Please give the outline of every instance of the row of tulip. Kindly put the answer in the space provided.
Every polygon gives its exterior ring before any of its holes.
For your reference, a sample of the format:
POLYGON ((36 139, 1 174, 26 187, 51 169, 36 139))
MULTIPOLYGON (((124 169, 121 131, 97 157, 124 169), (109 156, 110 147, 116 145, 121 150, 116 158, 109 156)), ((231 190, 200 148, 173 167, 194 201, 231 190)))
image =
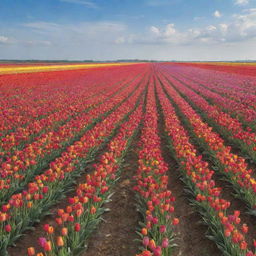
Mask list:
MULTIPOLYGON (((244 81, 240 83, 238 77, 232 77, 232 80, 230 80, 229 76, 225 74, 214 74, 210 71, 204 72, 206 70, 185 68, 181 69, 177 69, 178 73, 195 82, 200 84, 214 92, 236 101, 244 104, 255 109, 256 107, 256 94, 255 96, 256 91, 254 87, 246 86, 249 83, 244 81)), ((255 84, 255 78, 254 81, 255 84)))
MULTIPOLYGON (((217 105, 221 111, 227 112, 229 114, 233 117, 239 119, 243 124, 248 126, 249 127, 253 128, 255 124, 256 110, 250 106, 249 106, 243 102, 238 102, 227 97, 225 97, 207 88, 199 82, 196 82, 191 79, 186 77, 186 79, 182 74, 182 76, 179 74, 175 76, 180 80, 180 81, 184 83, 197 93, 207 100, 210 104, 215 105, 217 105)), ((209 86, 208 84, 207 87, 209 86)))
POLYGON ((116 129, 127 116, 131 105, 135 105, 141 96, 145 87, 143 84, 139 89, 135 91, 130 99, 123 102, 120 106, 115 108, 106 118, 100 121, 91 129, 84 133, 80 140, 69 146, 65 152, 59 157, 50 163, 50 167, 42 174, 35 177, 33 182, 29 183, 26 189, 19 193, 13 195, 7 204, 2 205, 2 210, 0 213, 0 249, 1 255, 5 255, 7 246, 11 245, 15 240, 19 238, 21 233, 45 215, 51 206, 52 206, 62 197, 66 190, 74 181, 75 177, 81 174, 88 162, 94 159, 95 154, 114 134, 116 129))
POLYGON ((221 194, 221 188, 216 186, 213 177, 214 171, 208 167, 208 163, 202 160, 202 156, 198 154, 197 150, 190 142, 190 138, 176 114, 174 109, 159 83, 157 81, 157 92, 162 111, 164 118, 166 133, 166 138, 170 146, 170 152, 175 158, 180 168, 183 180, 193 196, 192 202, 197 208, 202 216, 205 223, 209 226, 209 230, 211 234, 210 238, 214 240, 224 255, 235 256, 254 256, 256 253, 248 249, 248 242, 246 239, 246 234, 248 231, 248 227, 245 223, 241 225, 241 219, 239 218, 240 212, 235 210, 231 215, 229 211, 231 203, 223 198, 221 194))
POLYGON ((215 105, 211 105, 204 99, 179 81, 173 78, 169 73, 165 72, 166 76, 171 84, 176 88, 195 109, 199 110, 201 115, 207 120, 207 122, 229 141, 237 145, 241 150, 246 155, 256 162, 256 134, 249 129, 244 129, 242 124, 237 119, 233 118, 228 114, 222 111, 215 105))
POLYGON ((140 149, 138 153, 139 159, 137 173, 135 177, 136 185, 134 188, 137 193, 138 199, 138 208, 143 216, 144 220, 141 224, 141 229, 138 233, 141 239, 142 248, 141 253, 136 256, 168 256, 172 255, 172 248, 174 245, 174 226, 178 224, 179 220, 173 217, 174 208, 173 203, 176 200, 171 191, 167 189, 168 183, 168 177, 167 175, 168 167, 162 156, 160 139, 158 133, 158 118, 154 90, 154 77, 151 77, 147 99, 146 111, 140 141, 140 149))
MULTIPOLYGON (((113 89, 108 85, 97 85, 99 86, 92 85, 89 90, 85 86, 86 90, 82 91, 80 89, 79 95, 77 95, 70 100, 65 102, 65 104, 61 104, 61 100, 57 109, 55 109, 53 113, 47 115, 43 118, 32 121, 25 127, 19 127, 13 132, 8 134, 0 139, 0 157, 6 158, 12 154, 16 150, 22 150, 26 144, 30 143, 41 135, 49 131, 56 130, 61 126, 80 114, 85 111, 93 104, 93 105, 97 104, 93 98, 97 96, 97 101, 98 103, 102 101, 113 93, 113 89), (108 88, 106 95, 102 95, 99 93, 105 90, 108 88)), ((119 91, 118 90, 123 87, 124 83, 118 86, 115 83, 115 90, 119 91)), ((60 101, 56 97, 55 101, 60 101)))
MULTIPOLYGON (((11 131, 15 130, 15 128, 24 127, 29 123, 37 119, 41 120, 40 119, 58 110, 61 106, 66 104, 70 96, 70 93, 68 93, 68 88, 65 83, 61 86, 55 86, 49 85, 49 81, 43 86, 40 85, 39 79, 33 79, 34 73, 33 76, 30 75, 31 80, 35 83, 32 85, 27 81, 26 76, 19 76, 15 75, 1 76, 0 79, 1 90, 2 94, 0 111, 2 115, 2 119, 0 121, 0 136, 4 135, 11 131), (23 86, 19 86, 18 80, 20 80, 23 82, 23 86), (14 77, 17 77, 17 80, 14 80, 14 77), (43 94, 44 98, 41 98, 43 94)), ((61 74, 57 75, 63 79, 61 74)), ((48 74, 45 75, 47 78, 48 74)))
POLYGON ((252 214, 255 214, 256 204, 256 181, 251 169, 248 168, 244 158, 238 156, 230 152, 231 148, 226 146, 222 138, 217 133, 213 132, 211 127, 209 127, 207 123, 204 123, 198 114, 193 109, 168 83, 162 76, 161 80, 165 88, 166 93, 169 95, 169 99, 176 105, 179 113, 184 122, 184 124, 197 142, 220 172, 222 173, 233 186, 237 193, 238 197, 245 201, 252 214))
MULTIPOLYGON (((115 108, 124 101, 137 89, 139 80, 141 78, 136 78, 129 86, 113 97, 108 99, 102 104, 83 113, 61 127, 56 131, 49 131, 48 133, 44 134, 32 143, 28 145, 21 151, 17 151, 15 154, 2 164, 0 169, 1 179, 0 202, 6 201, 16 190, 21 188, 35 176, 33 175, 40 173, 42 169, 47 167, 51 161, 61 154, 65 149, 65 148, 73 143, 81 137, 85 131, 92 128, 101 117, 108 114, 115 108)), ((87 107, 97 101, 97 99, 93 98, 87 107)))
MULTIPOLYGON (((246 88, 246 91, 240 90, 242 89, 238 87, 236 90, 234 86, 233 87, 233 83, 228 86, 227 87, 227 83, 222 84, 220 80, 219 84, 217 83, 214 77, 213 81, 206 79, 202 80, 202 78, 198 78, 197 76, 194 78, 197 78, 196 80, 194 79, 195 82, 199 83, 203 83, 204 86, 214 92, 223 96, 227 98, 229 98, 239 103, 241 103, 252 109, 256 109, 256 95, 252 92, 246 88)), ((235 79, 234 82, 236 82, 235 79)))
MULTIPOLYGON (((255 81, 255 74, 254 72, 254 76, 247 75, 245 74, 239 74, 235 72, 228 72, 228 67, 229 69, 230 65, 225 65, 219 66, 219 71, 216 70, 217 65, 211 65, 213 66, 209 69, 205 69, 205 67, 198 69, 199 65, 193 65, 189 64, 187 65, 183 63, 182 66, 189 66, 189 70, 191 71, 191 75, 194 76, 195 74, 201 78, 206 79, 210 81, 218 82, 223 87, 230 88, 233 90, 247 92, 256 94, 255 81)), ((235 68, 233 65, 233 69, 234 67, 236 71, 241 71, 241 73, 243 73, 246 69, 245 65, 240 66, 238 64, 235 68)), ((254 71, 255 73, 255 68, 254 71)))
MULTIPOLYGON (((218 106, 219 110, 226 112, 233 117, 238 119, 246 126, 253 128, 255 128, 255 121, 256 111, 254 107, 256 101, 256 95, 252 95, 239 92, 235 92, 236 95, 238 95, 236 99, 232 99, 232 97, 228 97, 220 93, 221 89, 216 84, 216 82, 208 83, 204 82, 203 78, 199 79, 199 78, 195 76, 199 73, 198 72, 191 77, 191 73, 186 74, 186 70, 178 68, 172 68, 172 75, 178 80, 190 88, 204 98, 210 103, 218 106)), ((224 90, 234 93, 234 90, 230 89, 229 90, 225 88, 224 90)))
POLYGON ((35 247, 29 247, 27 250, 29 256, 37 255, 62 256, 79 255, 86 247, 86 241, 100 220, 101 216, 106 209, 104 209, 104 204, 109 201, 112 194, 113 186, 119 178, 122 169, 122 165, 127 152, 134 138, 137 133, 142 115, 142 105, 139 101, 135 107, 137 108, 128 118, 125 122, 121 124, 120 128, 115 136, 108 144, 106 152, 102 154, 99 161, 93 166, 94 170, 90 173, 86 175, 84 180, 78 185, 74 196, 68 199, 68 204, 65 209, 61 208, 57 210, 57 214, 54 225, 46 224, 44 226, 45 236, 38 239, 42 252, 36 253, 35 247))
POLYGON ((59 109, 65 109, 64 106, 68 106, 72 99, 73 98, 79 97, 80 92, 84 92, 94 84, 104 84, 109 85, 109 81, 113 84, 127 77, 134 77, 143 72, 144 68, 142 65, 137 65, 136 69, 131 66, 121 66, 115 69, 111 67, 88 71, 81 70, 65 72, 61 71, 55 72, 50 72, 23 74, 1 75, 0 80, 1 93, 0 100, 0 114, 2 118, 0 120, 0 137, 9 133, 20 127, 25 127, 32 121, 43 118, 50 114, 55 112, 59 109), (70 90, 70 86, 72 86, 72 90, 70 90))

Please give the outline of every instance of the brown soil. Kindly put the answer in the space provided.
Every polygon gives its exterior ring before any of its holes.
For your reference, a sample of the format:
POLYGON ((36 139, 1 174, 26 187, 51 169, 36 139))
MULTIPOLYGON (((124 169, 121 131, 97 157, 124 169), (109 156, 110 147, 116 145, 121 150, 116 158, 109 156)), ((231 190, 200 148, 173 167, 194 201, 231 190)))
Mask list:
MULTIPOLYGON (((245 203, 239 199, 234 196, 235 192, 232 187, 227 181, 223 180, 223 176, 218 174, 217 172, 216 172, 213 178, 216 182, 216 186, 222 188, 222 197, 226 200, 230 201, 231 205, 228 212, 231 214, 236 210, 240 211, 241 224, 245 223, 249 226, 249 231, 247 235, 246 236, 246 240, 249 242, 248 247, 252 250, 254 250, 253 241, 256 237, 256 228, 255 230, 256 222, 256 217, 248 214, 248 210, 245 203)), ((231 146, 231 152, 240 156, 242 155, 241 150, 232 144, 229 143, 226 138, 220 135, 224 141, 226 146, 231 146)), ((212 163, 208 160, 207 154, 203 153, 204 149, 198 146, 197 142, 194 140, 192 140, 193 145, 194 145, 199 153, 200 151, 203 157, 203 160, 210 163, 210 167, 212 167, 212 163)), ((248 165, 248 167, 254 170, 255 170, 255 164, 248 161, 246 161, 248 165)), ((186 126, 184 126, 188 131, 191 136, 191 131, 188 130, 186 126)))
POLYGON ((179 218, 180 222, 176 229, 177 234, 176 243, 178 246, 174 252, 174 256, 183 256, 187 255, 192 256, 221 256, 221 253, 213 241, 210 240, 205 236, 207 232, 207 227, 203 224, 201 216, 197 213, 195 209, 191 206, 188 200, 188 195, 185 194, 184 189, 184 185, 180 179, 179 175, 179 171, 175 162, 175 161, 170 158, 170 153, 165 149, 164 153, 164 157, 169 166, 169 188, 173 194, 176 198, 175 204, 175 212, 174 210, 175 217, 179 218))
MULTIPOLYGON (((73 190, 66 194, 64 199, 63 199, 56 205, 50 210, 50 215, 45 216, 38 224, 35 224, 34 228, 31 232, 31 230, 26 231, 22 237, 16 241, 16 247, 12 246, 8 248, 8 252, 10 256, 16 256, 27 255, 27 248, 31 247, 35 247, 35 249, 39 252, 43 249, 39 246, 38 241, 39 237, 44 237, 46 232, 42 229, 45 224, 49 224, 55 227, 57 226, 55 222, 55 218, 57 217, 57 210, 60 208, 64 208, 69 204, 67 199, 66 198, 75 196, 75 191, 73 190)), ((83 172, 87 174, 93 170, 93 164, 88 164, 88 165, 83 172)), ((76 184, 77 184, 84 181, 84 175, 82 175, 76 180, 76 184)), ((99 156, 98 154, 97 159, 99 156)))
POLYGON ((111 210, 104 214, 103 217, 104 221, 100 224, 98 229, 93 234, 88 243, 88 250, 81 256, 129 256, 136 255, 138 252, 139 243, 133 240, 138 238, 135 232, 138 226, 140 219, 139 213, 136 210, 135 203, 136 205, 135 195, 133 188, 134 184, 133 175, 135 175, 137 167, 137 155, 135 152, 136 145, 133 145, 125 160, 125 165, 122 171, 122 174, 120 179, 113 189, 114 194, 112 197, 112 201, 105 206, 111 210))
POLYGON ((177 234, 176 240, 175 242, 178 246, 174 250, 173 256, 220 256, 222 255, 220 251, 214 242, 210 240, 205 236, 207 232, 207 227, 203 224, 201 216, 197 213, 195 209, 191 206, 188 200, 189 195, 186 195, 184 191, 184 185, 180 178, 180 175, 176 161, 172 157, 166 144, 166 140, 164 137, 164 123, 161 117, 158 125, 159 133, 161 134, 162 150, 163 156, 165 161, 169 166, 169 182, 168 187, 172 192, 176 199, 175 204, 174 202, 175 209, 174 213, 175 217, 179 218, 180 222, 176 227, 175 233, 177 234))
MULTIPOLYGON (((226 200, 230 201, 231 203, 228 213, 231 214, 236 210, 240 211, 241 224, 246 223, 249 228, 248 234, 246 235, 246 239, 248 242, 248 247, 252 250, 254 250, 253 241, 256 237, 256 228, 255 230, 256 222, 256 217, 248 214, 248 210, 245 203, 241 199, 236 198, 234 188, 233 190, 232 185, 225 181, 223 175, 219 174, 216 172, 213 178, 215 181, 217 186, 222 188, 222 197, 226 200)), ((220 134, 213 127, 213 129, 224 141, 226 146, 230 146, 232 153, 237 155, 243 157, 243 154, 239 148, 239 147, 228 141, 225 137, 220 134)), ((212 163, 207 159, 207 154, 203 153, 204 149, 198 146, 197 142, 192 140, 193 141, 193 145, 197 148, 198 152, 201 152, 203 156, 203 160, 209 162, 212 168, 212 163)), ((256 164, 251 161, 250 162, 247 158, 246 162, 248 165, 248 169, 256 170, 256 164)), ((184 126, 188 131, 191 136, 191 132, 184 126)), ((253 176, 255 177, 255 172, 253 172, 253 176)), ((208 122, 203 119, 203 121, 208 122)))
POLYGON ((229 213, 232 214, 235 210, 239 210, 240 212, 241 226, 244 222, 248 225, 249 229, 248 233, 246 235, 246 240, 249 242, 248 247, 252 250, 254 250, 253 241, 253 239, 256 239, 256 228, 255 230, 256 224, 256 217, 248 214, 248 210, 244 202, 234 196, 234 191, 230 184, 227 182, 221 179, 215 175, 214 179, 216 180, 216 184, 217 186, 222 188, 222 192, 223 198, 230 201, 231 205, 229 209, 229 213))

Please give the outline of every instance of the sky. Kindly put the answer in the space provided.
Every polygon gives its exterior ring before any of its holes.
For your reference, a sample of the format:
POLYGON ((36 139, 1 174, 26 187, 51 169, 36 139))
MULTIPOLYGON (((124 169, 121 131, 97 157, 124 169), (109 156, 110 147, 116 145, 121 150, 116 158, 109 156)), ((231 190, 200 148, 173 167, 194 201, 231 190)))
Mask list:
POLYGON ((0 59, 83 60, 145 59, 150 60, 176 60, 180 61, 201 60, 235 60, 256 59, 256 0, 103 0, 0 0, 0 59))

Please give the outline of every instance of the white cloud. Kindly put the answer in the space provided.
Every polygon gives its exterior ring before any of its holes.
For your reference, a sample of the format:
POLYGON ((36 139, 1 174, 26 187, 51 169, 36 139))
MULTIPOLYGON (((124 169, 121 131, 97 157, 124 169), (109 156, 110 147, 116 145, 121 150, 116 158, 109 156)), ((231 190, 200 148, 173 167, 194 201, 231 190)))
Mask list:
POLYGON ((214 17, 219 18, 223 15, 219 12, 221 11, 216 10, 213 14, 214 17))
POLYGON ((150 29, 151 32, 156 35, 160 35, 160 31, 159 28, 155 27, 156 26, 151 26, 150 29))
POLYGON ((175 44, 184 43, 186 40, 186 35, 185 35, 181 33, 175 28, 175 24, 171 23, 166 25, 165 28, 161 29, 155 26, 151 26, 150 28, 151 36, 148 38, 144 37, 139 39, 140 42, 149 43, 158 43, 156 42, 165 43, 170 43, 175 44))
POLYGON ((238 5, 247 5, 249 2, 249 0, 235 0, 235 4, 238 5))
POLYGON ((218 29, 214 26, 212 25, 208 25, 210 26, 206 27, 206 30, 210 32, 215 31, 218 29))
POLYGON ((218 60, 243 59, 256 58, 256 53, 254 49, 256 44, 256 9, 248 9, 242 11, 238 14, 231 16, 229 20, 218 22, 219 20, 215 18, 215 23, 206 23, 206 17, 202 23, 193 23, 193 27, 189 27, 182 29, 177 25, 172 22, 163 26, 152 24, 147 30, 136 33, 124 23, 115 21, 87 22, 67 24, 55 23, 41 21, 31 22, 14 27, 2 28, 0 36, 0 58, 43 59, 94 59, 96 60, 134 58, 171 60, 169 59, 186 60, 191 60, 195 59, 206 60, 214 59, 218 60))
POLYGON ((245 9, 243 14, 238 14, 233 16, 234 21, 228 26, 227 35, 232 35, 233 38, 239 40, 248 39, 256 37, 256 9, 247 9, 246 11, 245 9))
POLYGON ((181 31, 176 28, 174 24, 169 24, 162 28, 154 26, 150 26, 150 31, 152 36, 143 40, 149 43, 157 44, 157 42, 162 43, 182 44, 211 43, 219 43, 224 42, 231 43, 235 43, 252 39, 256 38, 256 8, 244 10, 242 14, 233 15, 232 20, 228 23, 222 23, 213 25, 209 25, 204 27, 189 29, 181 31))
POLYGON ((222 24, 219 24, 219 28, 222 34, 226 34, 226 33, 228 29, 228 25, 224 23, 220 23, 222 24))
POLYGON ((85 0, 60 0, 60 2, 63 2, 72 4, 76 4, 83 5, 90 8, 98 8, 98 7, 94 2, 85 0))
POLYGON ((8 43, 8 37, 4 36, 0 36, 0 44, 3 44, 8 43))
POLYGON ((170 37, 176 34, 176 32, 175 25, 173 24, 168 24, 166 27, 164 34, 165 37, 170 37))

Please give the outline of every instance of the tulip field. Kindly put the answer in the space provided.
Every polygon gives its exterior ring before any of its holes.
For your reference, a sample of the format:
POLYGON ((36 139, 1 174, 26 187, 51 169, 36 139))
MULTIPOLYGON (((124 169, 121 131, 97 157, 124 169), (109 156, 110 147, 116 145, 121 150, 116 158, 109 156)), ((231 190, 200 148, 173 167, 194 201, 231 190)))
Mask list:
POLYGON ((183 63, 161 62, 155 63, 136 63, 62 64, 50 63, 0 65, 0 256, 32 255, 43 256, 197 256, 256 256, 256 65, 252 63, 183 63))

